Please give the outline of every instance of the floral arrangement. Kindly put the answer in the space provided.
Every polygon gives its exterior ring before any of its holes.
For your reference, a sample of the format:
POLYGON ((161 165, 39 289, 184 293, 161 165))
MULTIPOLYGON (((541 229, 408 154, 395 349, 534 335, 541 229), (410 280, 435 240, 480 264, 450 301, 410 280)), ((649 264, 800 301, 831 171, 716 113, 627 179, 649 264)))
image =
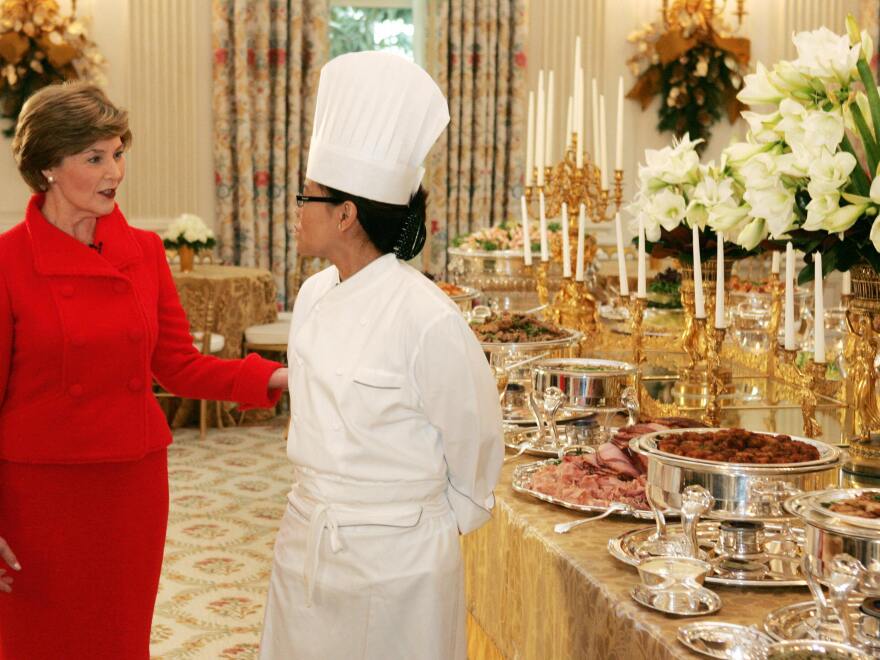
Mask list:
POLYGON ((709 140, 711 127, 721 118, 724 108, 731 124, 737 120, 742 106, 737 98, 750 57, 750 41, 729 36, 729 29, 719 14, 715 12, 714 3, 693 3, 679 2, 664 11, 664 23, 648 24, 628 36, 628 41, 637 44, 637 53, 627 61, 637 81, 626 96, 640 102, 644 111, 656 95, 661 97, 658 128, 661 132, 670 131, 678 138, 688 135, 695 140, 709 140))
MULTIPOLYGON (((715 226, 725 226, 742 211, 742 191, 724 163, 717 165, 713 162, 701 164, 697 149, 700 140, 693 141, 687 136, 660 150, 646 150, 646 163, 638 167, 639 190, 628 208, 634 219, 631 229, 636 234, 640 223, 644 227, 646 239, 646 249, 656 258, 675 256, 685 263, 692 264, 693 226, 698 228, 702 256, 707 258, 715 254, 716 242, 715 226)), ((735 259, 746 257, 751 248, 728 241, 725 245, 725 255, 735 259)))
POLYGON ((12 136, 22 106, 29 96, 44 86, 71 79, 84 79, 100 84, 105 84, 102 69, 106 62, 93 43, 87 36, 83 23, 74 17, 61 15, 56 0, 0 0, 0 117, 12 119, 12 126, 3 131, 8 138, 12 136))
MULTIPOLYGON (((513 250, 522 251, 523 243, 522 226, 517 223, 501 223, 501 224, 454 238, 451 242, 452 247, 459 247, 470 250, 491 251, 498 251, 513 250)), ((537 227, 533 222, 532 250, 540 251, 540 241, 537 235, 537 227)), ((559 233, 562 225, 555 223, 548 223, 548 233, 559 233)))
POLYGON ((201 218, 193 214, 184 213, 170 223, 163 236, 163 243, 166 249, 178 249, 182 246, 189 247, 196 251, 212 248, 215 244, 215 235, 207 226, 201 218))
MULTIPOLYGON (((874 48, 871 40, 850 15, 847 20, 848 35, 837 35, 825 27, 793 36, 798 55, 794 61, 779 61, 771 70, 759 64, 756 73, 747 76, 739 99, 747 104, 768 106, 769 112, 743 112, 750 128, 746 141, 731 145, 725 152, 725 175, 733 178, 737 207, 709 219, 709 226, 729 234, 731 239, 748 250, 765 240, 769 244, 791 240, 794 246, 808 255, 819 250, 823 255, 823 271, 845 270, 864 260, 880 273, 880 183, 876 177, 880 163, 880 94, 868 63, 874 48)), ((807 267, 799 274, 800 283, 813 279, 812 259, 806 258, 807 267)))

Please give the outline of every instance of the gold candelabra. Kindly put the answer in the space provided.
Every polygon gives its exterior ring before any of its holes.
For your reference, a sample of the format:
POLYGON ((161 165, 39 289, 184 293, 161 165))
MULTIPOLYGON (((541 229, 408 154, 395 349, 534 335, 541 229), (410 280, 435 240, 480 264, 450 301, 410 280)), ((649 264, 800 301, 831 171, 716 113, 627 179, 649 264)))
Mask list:
POLYGON ((822 432, 821 426, 816 418, 817 394, 825 380, 826 364, 810 360, 802 366, 797 366, 798 349, 788 349, 784 348, 777 352, 782 363, 789 366, 796 376, 802 412, 804 435, 810 438, 818 438, 822 432))
POLYGON ((782 313, 784 288, 778 274, 771 272, 768 282, 770 293, 770 316, 768 324, 768 333, 770 344, 770 350, 767 356, 766 366, 768 394, 768 401, 774 405, 778 402, 777 397, 777 389, 775 385, 779 355, 778 333, 782 320, 782 313))
POLYGON ((708 394, 705 420, 708 425, 712 427, 720 426, 721 420, 721 397, 725 388, 724 380, 721 373, 721 356, 723 343, 726 332, 726 328, 716 328, 710 333, 706 319, 699 319, 704 326, 704 331, 707 337, 707 353, 706 357, 708 394))
POLYGON ((621 306, 628 306, 630 315, 633 363, 639 369, 641 365, 645 360, 644 347, 644 336, 643 327, 644 313, 647 302, 645 298, 640 298, 635 294, 631 294, 628 300, 621 300, 621 306))
MULTIPOLYGON (((529 218, 540 221, 542 202, 546 219, 559 217, 564 202, 567 206, 569 217, 568 235, 569 251, 569 264, 572 274, 577 274, 578 217, 581 204, 585 209, 585 218, 592 223, 611 221, 620 208, 623 195, 623 170, 614 170, 613 193, 602 185, 602 172, 585 150, 582 156, 582 165, 578 167, 578 135, 573 133, 560 163, 543 168, 543 182, 539 185, 537 166, 532 174, 535 185, 525 187, 526 208, 529 218)), ((566 278, 561 288, 551 302, 547 276, 548 262, 542 260, 534 271, 539 303, 546 306, 545 317, 554 322, 580 330, 586 336, 594 335, 598 326, 596 301, 586 282, 570 277, 566 278)), ((597 250, 595 238, 585 233, 583 265, 584 271, 591 263, 597 250)), ((551 251, 548 244, 548 257, 552 260, 565 258, 559 245, 551 251)))

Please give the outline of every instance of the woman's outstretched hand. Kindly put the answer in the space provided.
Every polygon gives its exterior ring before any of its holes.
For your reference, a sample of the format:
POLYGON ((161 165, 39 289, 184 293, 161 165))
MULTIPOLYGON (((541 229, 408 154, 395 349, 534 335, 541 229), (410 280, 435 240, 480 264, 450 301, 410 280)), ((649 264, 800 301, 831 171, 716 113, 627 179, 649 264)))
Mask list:
POLYGON ((287 389, 288 383, 288 368, 279 368, 270 377, 268 384, 268 389, 287 389))
MULTIPOLYGON (((0 536, 0 557, 11 567, 16 570, 20 570, 21 566, 5 539, 0 536)), ((12 591, 12 587, 13 577, 6 575, 6 569, 0 568, 0 592, 8 593, 12 591)))

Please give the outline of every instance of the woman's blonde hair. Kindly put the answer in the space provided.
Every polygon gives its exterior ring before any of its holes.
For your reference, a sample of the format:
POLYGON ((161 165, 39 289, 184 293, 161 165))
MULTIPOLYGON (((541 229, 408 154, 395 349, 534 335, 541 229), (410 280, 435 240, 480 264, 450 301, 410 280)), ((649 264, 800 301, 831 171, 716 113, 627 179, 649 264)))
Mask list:
POLYGON ((128 148, 132 137, 128 125, 128 112, 115 107, 100 88, 94 84, 81 82, 69 82, 47 86, 33 94, 24 104, 18 120, 12 144, 13 154, 22 177, 33 191, 47 190, 48 184, 42 171, 58 165, 64 158, 84 151, 95 142, 115 137, 121 138, 124 148, 128 148))

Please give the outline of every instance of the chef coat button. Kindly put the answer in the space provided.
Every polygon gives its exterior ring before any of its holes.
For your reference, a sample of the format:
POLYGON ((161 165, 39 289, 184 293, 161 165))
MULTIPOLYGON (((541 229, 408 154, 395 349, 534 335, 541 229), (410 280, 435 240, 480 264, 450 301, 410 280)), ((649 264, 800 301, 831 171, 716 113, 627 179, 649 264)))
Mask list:
POLYGON ((63 297, 68 298, 72 297, 74 293, 74 288, 71 284, 67 284, 60 287, 60 292, 63 297))
POLYGON ((120 281, 115 282, 113 287, 115 292, 120 294, 126 292, 127 288, 127 283, 120 281))
POLYGON ((69 392, 71 396, 75 397, 79 397, 83 394, 84 390, 83 386, 79 384, 74 384, 69 388, 69 392))
POLYGON ((128 383, 128 388, 134 392, 139 391, 142 387, 142 380, 139 378, 131 378, 128 383))
POLYGON ((297 365, 302 366, 303 362, 302 358, 301 358, 298 356, 296 356, 295 360, 297 364, 297 365))
POLYGON ((80 336, 76 336, 71 339, 71 346, 78 348, 82 347, 86 344, 84 337, 80 336))
POLYGON ((360 325, 362 326, 366 326, 368 321, 366 320, 368 319, 361 319, 360 321, 360 325))
POLYGON ((338 431, 342 429, 341 424, 338 423, 338 422, 332 424, 332 428, 334 431, 338 431))
POLYGON ((142 336, 142 331, 137 328, 131 328, 128 333, 129 339, 133 342, 137 342, 141 340, 142 336))
POLYGON ((341 376, 343 374, 343 370, 341 369, 336 369, 335 372, 337 376, 341 376))

